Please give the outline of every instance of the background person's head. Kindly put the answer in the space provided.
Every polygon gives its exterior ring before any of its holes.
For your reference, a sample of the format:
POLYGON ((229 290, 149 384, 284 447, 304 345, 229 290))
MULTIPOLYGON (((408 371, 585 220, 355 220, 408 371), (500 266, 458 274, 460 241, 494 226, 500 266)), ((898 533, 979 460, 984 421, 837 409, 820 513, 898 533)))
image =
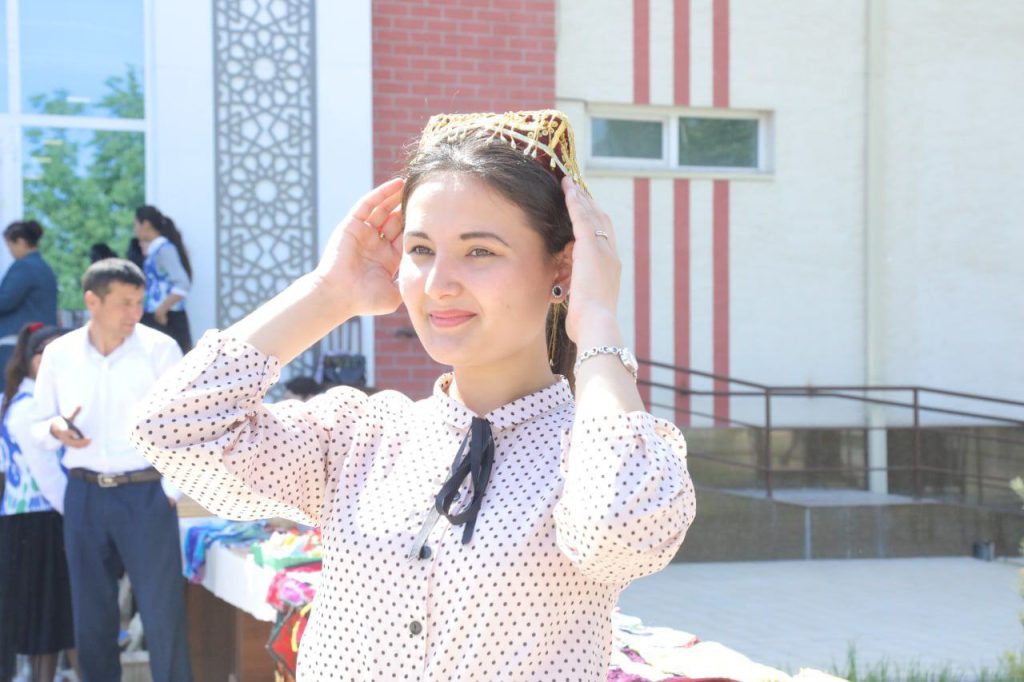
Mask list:
POLYGON ((452 366, 495 363, 532 353, 546 346, 553 371, 570 377, 576 351, 565 333, 564 314, 558 314, 552 339, 550 324, 565 298, 553 298, 552 287, 557 284, 568 293, 571 268, 572 225, 559 181, 547 168, 501 139, 470 138, 443 142, 415 154, 407 166, 402 208, 405 221, 404 252, 399 272, 399 287, 415 329, 427 352, 438 362, 452 366))
POLYGON ((117 256, 116 252, 106 243, 95 243, 90 248, 89 256, 91 264, 108 258, 116 258, 117 256))
POLYGON ((15 221, 8 225, 4 232, 4 237, 7 247, 13 258, 18 259, 36 250, 44 232, 43 228, 37 221, 29 220, 25 221, 15 221))
POLYGON ((160 236, 164 237, 170 241, 177 249, 183 265, 188 275, 192 277, 192 271, 188 254, 181 235, 173 220, 154 206, 150 205, 138 206, 135 212, 134 227, 134 235, 144 247, 160 236))
POLYGON ((96 262, 88 268, 83 276, 82 283, 85 304, 91 316, 91 322, 101 334, 108 338, 123 340, 132 334, 136 325, 142 319, 145 288, 145 278, 141 270, 127 259, 111 258, 96 262))
POLYGON ((285 385, 285 399, 295 399, 305 401, 323 392, 323 388, 313 377, 305 376, 298 376, 288 381, 285 385))
POLYGON ((5 368, 5 387, 0 419, 2 419, 25 378, 35 378, 38 372, 44 347, 68 330, 39 323, 31 323, 23 326, 18 335, 16 343, 5 368))

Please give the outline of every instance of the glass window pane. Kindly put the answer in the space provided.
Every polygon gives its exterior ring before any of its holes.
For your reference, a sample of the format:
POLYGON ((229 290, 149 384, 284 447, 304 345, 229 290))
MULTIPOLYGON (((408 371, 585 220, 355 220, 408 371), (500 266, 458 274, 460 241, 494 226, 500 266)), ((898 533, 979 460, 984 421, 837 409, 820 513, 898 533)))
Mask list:
POLYGON ((105 242, 119 254, 125 254, 131 234, 135 207, 144 203, 144 134, 140 132, 45 128, 28 128, 24 133, 23 195, 25 216, 41 221, 46 231, 40 247, 44 256, 56 272, 60 289, 60 309, 75 310, 83 308, 79 280, 89 263, 89 250, 93 243, 105 242))
POLYGON ((6 2, 0 0, 0 112, 5 112, 8 110, 7 91, 8 86, 7 33, 6 10, 6 2))
POLYGON ((661 122, 594 118, 592 122, 592 156, 649 159, 662 159, 662 126, 661 122))
POLYGON ((20 19, 21 81, 24 112, 128 118, 142 118, 143 26, 143 0, 33 0, 19 3, 20 19))
POLYGON ((683 166, 758 168, 758 120, 751 119, 692 118, 680 118, 679 155, 679 164, 683 166))

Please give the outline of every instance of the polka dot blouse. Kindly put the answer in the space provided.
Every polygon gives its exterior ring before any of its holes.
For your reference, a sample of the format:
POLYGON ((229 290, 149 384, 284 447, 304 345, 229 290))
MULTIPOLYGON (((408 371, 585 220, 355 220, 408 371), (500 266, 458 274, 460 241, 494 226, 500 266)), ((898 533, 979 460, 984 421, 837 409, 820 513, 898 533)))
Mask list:
MULTIPOLYGON (((262 403, 265 392, 279 378, 279 361, 221 332, 209 332, 180 365, 163 377, 140 408, 132 440, 160 471, 210 511, 234 519, 284 517, 322 528, 324 547, 323 577, 298 659, 301 681, 606 681, 611 645, 610 614, 622 589, 633 579, 661 570, 675 554, 695 513, 695 494, 686 468, 684 436, 672 425, 641 412, 574 420, 573 396, 565 380, 488 413, 494 440, 494 465, 470 543, 462 545, 462 528, 441 517, 417 558, 408 554, 475 415, 446 394, 452 376, 441 376, 429 398, 417 402, 390 390, 369 397, 354 388, 336 388, 308 402, 262 403)), ((465 502, 472 494, 468 478, 456 499, 465 502)))

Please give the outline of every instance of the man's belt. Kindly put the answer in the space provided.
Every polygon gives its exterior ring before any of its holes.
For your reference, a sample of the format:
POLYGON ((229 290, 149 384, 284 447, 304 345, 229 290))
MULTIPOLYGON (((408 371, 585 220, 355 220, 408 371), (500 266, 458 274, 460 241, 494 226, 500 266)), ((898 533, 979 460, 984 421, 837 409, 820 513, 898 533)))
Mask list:
POLYGON ((150 468, 117 474, 103 473, 81 468, 74 468, 69 470, 69 475, 87 482, 94 483, 104 488, 110 488, 128 484, 152 482, 161 480, 161 474, 154 468, 150 468))

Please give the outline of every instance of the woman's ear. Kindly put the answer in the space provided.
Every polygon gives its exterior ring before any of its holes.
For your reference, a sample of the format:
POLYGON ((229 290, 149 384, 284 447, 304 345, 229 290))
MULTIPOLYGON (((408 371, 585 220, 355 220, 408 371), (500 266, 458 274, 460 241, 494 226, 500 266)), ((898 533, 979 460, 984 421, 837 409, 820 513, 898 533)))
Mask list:
POLYGON ((560 253, 556 255, 556 276, 553 284, 560 285, 565 292, 570 292, 572 273, 572 259, 574 244, 576 242, 569 242, 566 246, 560 253))

